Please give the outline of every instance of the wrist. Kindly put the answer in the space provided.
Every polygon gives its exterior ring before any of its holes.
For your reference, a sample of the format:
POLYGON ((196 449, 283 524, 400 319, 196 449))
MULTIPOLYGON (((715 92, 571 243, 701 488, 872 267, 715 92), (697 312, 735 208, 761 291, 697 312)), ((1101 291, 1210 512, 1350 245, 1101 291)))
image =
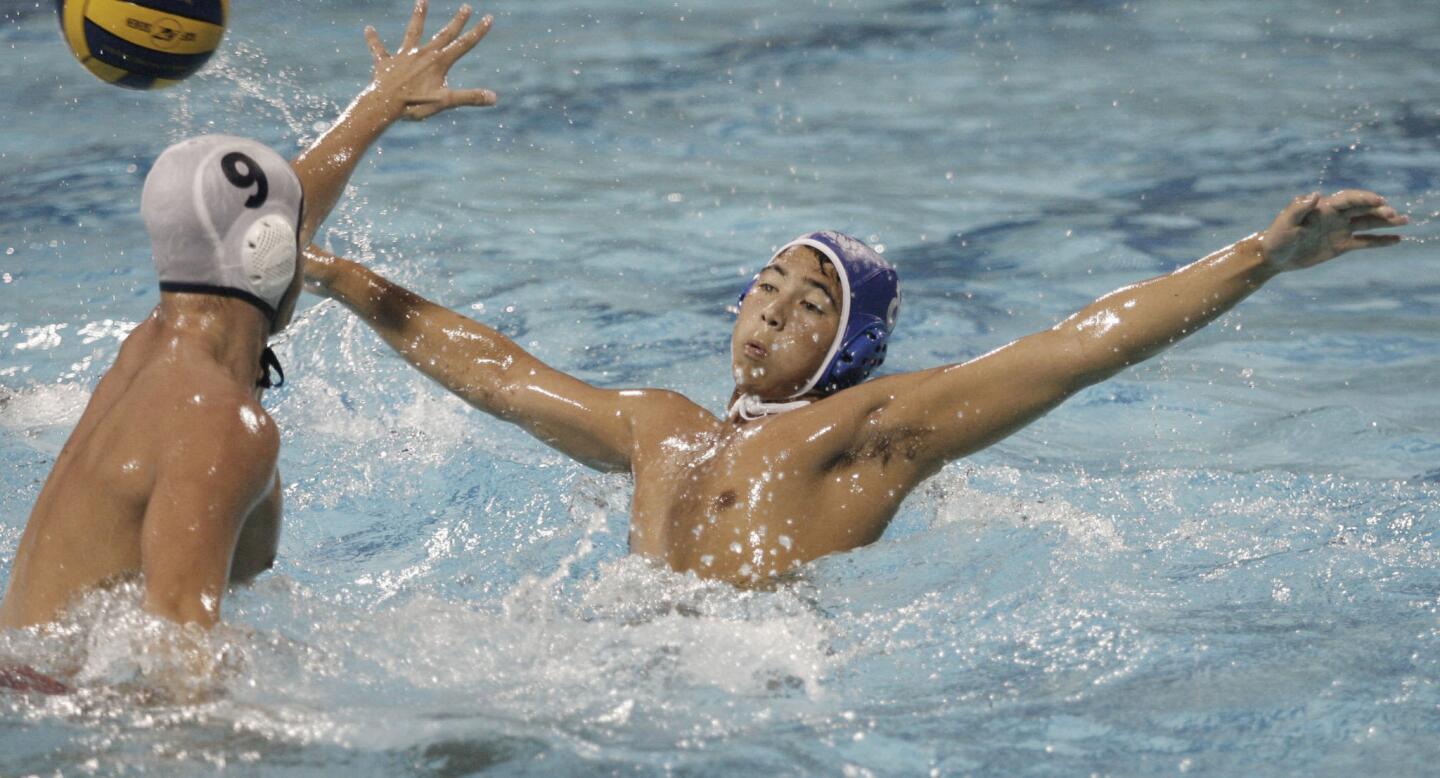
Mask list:
POLYGON ((312 245, 303 252, 303 274, 305 286, 309 292, 331 298, 334 294, 334 287, 339 271, 339 263, 346 261, 312 245))
POLYGON ((405 106, 403 101, 389 97, 373 83, 356 96, 320 136, 296 158, 293 164, 307 187, 307 212, 310 204, 312 183, 306 176, 320 176, 321 180, 313 183, 324 183, 325 176, 333 176, 339 171, 338 187, 343 188, 344 181, 349 178, 349 171, 374 141, 378 139, 391 124, 402 117, 405 106))
POLYGON ((1233 253, 1243 258, 1247 263, 1249 270, 1248 275, 1251 282, 1258 286, 1279 274, 1283 269, 1274 262, 1266 249, 1264 232, 1256 232, 1236 242, 1232 247, 1233 253))
POLYGON ((363 126, 368 130, 377 134, 396 121, 402 118, 406 105, 404 100, 394 95, 378 81, 373 81, 359 93, 341 115, 337 123, 348 121, 363 126))
POLYGON ((357 99, 363 99, 374 105, 374 109, 382 115, 387 124, 399 120, 403 115, 407 104, 405 99, 384 86, 377 81, 372 81, 370 87, 357 99))

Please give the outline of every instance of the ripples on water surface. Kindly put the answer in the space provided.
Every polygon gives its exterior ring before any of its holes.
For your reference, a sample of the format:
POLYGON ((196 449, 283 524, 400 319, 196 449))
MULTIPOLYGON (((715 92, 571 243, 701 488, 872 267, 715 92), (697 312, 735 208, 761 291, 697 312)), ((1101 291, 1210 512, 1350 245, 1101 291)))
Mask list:
MULTIPOLYGON (((880 544, 812 565, 797 585, 749 594, 652 569, 623 553, 630 483, 591 474, 441 394, 333 305, 314 305, 280 345, 293 382, 268 401, 285 432, 286 531, 276 572, 226 601, 227 626, 211 638, 232 666, 224 696, 198 705, 141 704, 133 680, 155 661, 130 636, 153 631, 126 588, 87 600, 66 627, 85 638, 0 636, 0 653, 75 671, 81 692, 55 698, 0 697, 0 774, 160 773, 411 774, 627 772, 926 774, 1424 774, 1440 731, 1436 495, 1440 492, 1434 211, 1440 208, 1439 12, 1418 3, 868 2, 491 4, 498 25, 453 79, 500 90, 503 106, 395 128, 359 173, 325 240, 456 308, 496 324, 548 361, 604 384, 676 387, 717 410, 726 394, 727 303, 773 248, 802 230, 836 226, 881 244, 903 273, 907 299, 889 370, 916 369, 972 356, 1054 321, 1109 288, 1166 270, 1258 228, 1295 192, 1365 184, 1411 211, 1417 242, 1276 282, 1241 309, 1161 359, 1089 391, 1005 444, 949 468, 912 498, 880 544)), ((296 150, 325 126, 365 77, 364 22, 397 33, 405 1, 241 3, 214 67, 173 93, 137 95, 94 83, 59 46, 50 3, 0 2, 4 133, 0 146, 0 575, 4 575, 47 468, 124 335, 156 299, 137 200, 148 162, 169 142, 200 131, 231 131, 296 150)))

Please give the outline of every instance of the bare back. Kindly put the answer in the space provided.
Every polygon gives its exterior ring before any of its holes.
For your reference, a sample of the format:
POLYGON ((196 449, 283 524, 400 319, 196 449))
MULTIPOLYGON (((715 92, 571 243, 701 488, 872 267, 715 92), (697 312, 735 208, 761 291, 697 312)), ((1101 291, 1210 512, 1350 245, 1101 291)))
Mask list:
MULTIPOLYGON (((54 620, 74 597, 88 589, 136 575, 145 568, 145 523, 162 472, 175 456, 206 456, 205 445, 195 445, 196 432, 224 433, 219 419, 206 419, 225 409, 241 409, 236 415, 250 414, 258 426, 264 413, 249 392, 206 360, 177 359, 174 340, 150 317, 127 338, 112 369, 101 379, 77 426, 60 453, 31 514, 18 549, 5 598, 0 607, 0 628, 21 627, 54 620)), ((234 528, 223 528, 230 537, 227 558, 236 541, 234 528)), ((247 516, 261 500, 251 499, 246 509, 247 516)), ((267 467, 274 472, 273 454, 267 467)))

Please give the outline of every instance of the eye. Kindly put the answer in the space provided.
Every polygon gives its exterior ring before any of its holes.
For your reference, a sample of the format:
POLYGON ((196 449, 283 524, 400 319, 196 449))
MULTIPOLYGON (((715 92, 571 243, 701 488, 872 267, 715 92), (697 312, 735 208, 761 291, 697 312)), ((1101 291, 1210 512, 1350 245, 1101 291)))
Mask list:
POLYGON ((808 311, 817 315, 823 314, 824 310, 818 305, 809 301, 802 301, 802 306, 808 311))
POLYGON ((759 290, 769 293, 777 292, 777 288, 768 282, 761 282, 755 287, 759 290))

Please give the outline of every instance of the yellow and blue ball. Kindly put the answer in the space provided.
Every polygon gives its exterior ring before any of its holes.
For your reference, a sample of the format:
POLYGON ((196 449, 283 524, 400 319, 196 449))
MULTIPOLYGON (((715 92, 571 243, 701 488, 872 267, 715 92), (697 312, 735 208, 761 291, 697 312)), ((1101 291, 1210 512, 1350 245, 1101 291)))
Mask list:
POLYGON ((63 35, 76 58, 96 76, 107 82, 135 89, 163 88, 174 84, 199 70, 219 45, 224 34, 229 0, 56 0, 63 35))

